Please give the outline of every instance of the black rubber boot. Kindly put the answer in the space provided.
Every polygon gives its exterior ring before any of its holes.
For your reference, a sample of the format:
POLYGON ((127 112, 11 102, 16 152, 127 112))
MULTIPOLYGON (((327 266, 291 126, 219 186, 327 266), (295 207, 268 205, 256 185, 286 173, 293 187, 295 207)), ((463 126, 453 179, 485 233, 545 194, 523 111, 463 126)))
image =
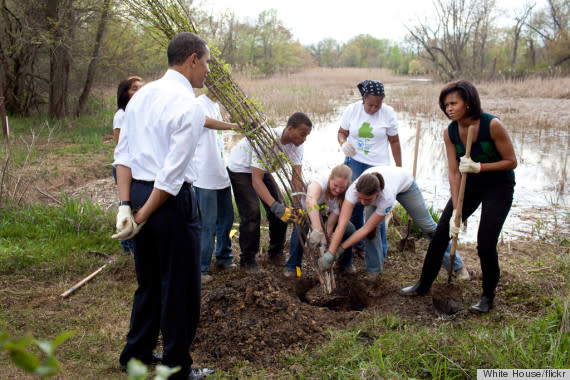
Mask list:
POLYGON ((488 297, 486 296, 482 296, 480 300, 477 304, 473 305, 470 310, 473 312, 480 313, 485 313, 489 312, 489 310, 493 308, 493 298, 488 297))
POLYGON ((422 288, 421 284, 422 283, 418 282, 414 285, 410 286, 401 289, 400 293, 403 295, 410 296, 421 296, 427 294, 429 291, 429 289, 426 290, 422 288))

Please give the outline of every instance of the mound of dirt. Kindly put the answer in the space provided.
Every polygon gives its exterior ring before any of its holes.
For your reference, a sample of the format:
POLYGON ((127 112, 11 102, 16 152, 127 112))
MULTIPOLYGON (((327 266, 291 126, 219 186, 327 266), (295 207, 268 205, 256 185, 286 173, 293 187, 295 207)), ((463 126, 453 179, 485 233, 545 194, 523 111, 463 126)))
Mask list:
MULTIPOLYGON (((331 312, 329 308, 312 305, 301 300, 298 296, 315 287, 326 298, 316 279, 289 280, 270 272, 264 271, 258 273, 232 279, 217 287, 203 290, 202 305, 202 313, 198 332, 193 344, 193 355, 197 361, 215 363, 218 368, 229 369, 238 361, 248 361, 256 367, 274 367, 284 352, 309 345, 313 346, 324 340, 327 336, 322 327, 345 326, 356 314, 351 311, 331 312)), ((336 299, 334 294, 329 298, 336 299)))

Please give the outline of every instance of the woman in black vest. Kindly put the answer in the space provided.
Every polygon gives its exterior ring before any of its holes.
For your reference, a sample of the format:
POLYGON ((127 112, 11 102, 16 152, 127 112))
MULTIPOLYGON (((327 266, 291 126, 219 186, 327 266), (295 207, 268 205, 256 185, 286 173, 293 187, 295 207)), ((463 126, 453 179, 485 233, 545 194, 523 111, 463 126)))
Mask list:
POLYGON ((423 295, 428 292, 439 271, 444 252, 450 239, 458 234, 459 226, 450 225, 450 219, 455 220, 461 174, 468 173, 463 206, 461 214, 463 222, 482 204, 481 217, 477 238, 477 249, 483 276, 483 292, 479 303, 470 307, 472 311, 486 313, 492 308, 496 287, 500 277, 497 247, 499 235, 512 203, 515 183, 514 169, 518 164, 511 140, 502 122, 497 117, 482 111, 477 90, 469 81, 459 80, 448 84, 442 90, 439 97, 440 108, 452 122, 444 132, 444 138, 448 161, 451 196, 443 212, 427 252, 419 282, 401 290, 404 295, 423 295), (474 127, 474 136, 470 158, 464 157, 469 125, 474 127))

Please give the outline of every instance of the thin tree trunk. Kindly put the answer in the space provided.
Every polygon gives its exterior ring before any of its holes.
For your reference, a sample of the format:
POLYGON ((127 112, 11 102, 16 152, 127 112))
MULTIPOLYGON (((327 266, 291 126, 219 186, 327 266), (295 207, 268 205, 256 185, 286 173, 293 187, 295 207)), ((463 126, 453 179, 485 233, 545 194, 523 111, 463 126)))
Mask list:
POLYGON ((67 37, 70 32, 66 27, 71 28, 67 21, 71 20, 72 6, 72 0, 47 0, 46 14, 48 18, 48 24, 53 40, 50 62, 49 105, 49 116, 56 118, 63 118, 67 113, 67 102, 69 83, 69 79, 71 56, 67 37))
POLYGON ((92 56, 88 68, 86 79, 83 90, 79 98, 76 110, 76 116, 79 116, 84 113, 86 106, 88 97, 90 93, 94 79, 99 58, 99 54, 101 43, 108 18, 110 7, 110 0, 104 0, 100 21, 98 27, 92 56))

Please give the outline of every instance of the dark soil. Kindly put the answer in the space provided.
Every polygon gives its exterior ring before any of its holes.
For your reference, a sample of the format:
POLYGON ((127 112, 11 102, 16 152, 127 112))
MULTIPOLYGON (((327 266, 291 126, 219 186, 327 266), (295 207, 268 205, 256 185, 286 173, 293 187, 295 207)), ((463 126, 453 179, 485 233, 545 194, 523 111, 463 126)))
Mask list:
MULTIPOLYGON (((393 315, 418 325, 429 325, 442 318, 452 318, 459 321, 476 321, 480 316, 466 311, 479 300, 481 289, 481 273, 475 245, 460 243, 460 251, 472 280, 447 282, 447 274, 443 269, 428 295, 421 297, 400 296, 399 290, 418 281, 428 241, 417 236, 403 253, 398 248, 398 235, 405 236, 406 226, 399 226, 395 220, 390 226, 389 234, 394 240, 389 242, 389 251, 382 277, 375 279, 366 278, 364 257, 356 255, 354 261, 358 272, 354 274, 336 273, 336 290, 330 294, 325 293, 313 268, 304 261, 301 278, 285 278, 282 267, 269 264, 266 259, 267 231, 262 229, 262 252, 257 259, 261 269, 259 273, 229 272, 211 272, 215 280, 203 286, 200 324, 190 352, 196 364, 228 370, 238 363, 246 361, 259 370, 281 368, 285 357, 299 349, 316 347, 330 339, 329 329, 345 329, 376 314, 393 315)), ((91 303, 94 310, 109 308, 108 301, 116 302, 114 310, 121 310, 96 320, 115 338, 127 333, 132 293, 113 299, 108 293, 116 289, 136 288, 133 261, 125 258, 114 263, 103 273, 69 298, 62 300, 59 294, 76 279, 59 282, 32 282, 27 276, 18 274, 0 283, 0 302, 5 308, 17 310, 24 305, 35 305, 37 319, 45 314, 45 320, 36 323, 64 323, 70 315, 81 315, 91 303)), ((568 248, 530 240, 506 241, 499 245, 499 257, 502 272, 492 313, 499 319, 506 313, 527 317, 540 316, 549 300, 542 295, 567 291, 567 280, 556 265, 555 255, 568 255, 568 248)), ((76 196, 86 196, 110 208, 114 203, 116 189, 111 179, 93 181, 72 192, 76 196)), ((115 377, 118 372, 116 362, 123 340, 115 347, 102 347, 112 365, 108 370, 115 377)), ((234 238, 234 253, 237 262, 239 255, 238 238, 234 238)), ((94 256, 94 261, 107 261, 94 256)))

